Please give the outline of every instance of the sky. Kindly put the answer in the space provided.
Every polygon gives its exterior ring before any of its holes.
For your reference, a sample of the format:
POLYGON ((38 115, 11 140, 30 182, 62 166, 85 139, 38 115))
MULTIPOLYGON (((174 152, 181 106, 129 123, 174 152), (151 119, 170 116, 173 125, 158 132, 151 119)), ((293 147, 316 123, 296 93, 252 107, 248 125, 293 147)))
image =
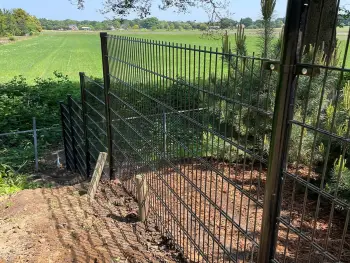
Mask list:
MULTIPOLYGON (((34 15, 39 18, 43 18, 59 20, 69 19, 80 20, 94 20, 101 21, 112 17, 110 16, 101 15, 98 11, 102 6, 102 0, 86 0, 86 6, 84 10, 80 10, 68 0, 0 0, 0 8, 10 9, 15 8, 22 8, 32 15, 34 15)), ((162 11, 157 8, 161 0, 154 0, 154 4, 151 11, 151 16, 154 16, 161 20, 175 21, 180 20, 185 21, 189 20, 204 21, 202 22, 208 21, 208 16, 204 10, 199 8, 193 8, 189 10, 189 13, 179 14, 173 10, 162 11)), ((260 18, 260 0, 230 0, 230 5, 228 9, 231 14, 231 18, 237 20, 244 17, 250 17, 255 20, 260 18)), ((277 0, 275 11, 275 17, 285 17, 286 5, 287 0, 277 0)), ((127 18, 136 18, 136 15, 132 15, 127 18)))

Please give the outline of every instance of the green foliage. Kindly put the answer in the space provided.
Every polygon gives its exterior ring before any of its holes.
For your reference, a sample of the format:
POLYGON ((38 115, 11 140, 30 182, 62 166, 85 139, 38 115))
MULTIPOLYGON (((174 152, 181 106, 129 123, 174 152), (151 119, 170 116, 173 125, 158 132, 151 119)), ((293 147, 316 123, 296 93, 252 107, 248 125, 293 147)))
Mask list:
POLYGON ((228 18, 223 18, 221 19, 220 20, 220 25, 221 29, 226 29, 235 27, 238 23, 236 23, 238 22, 228 18))
POLYGON ((149 18, 145 18, 147 19, 140 20, 140 25, 142 28, 151 29, 153 30, 153 28, 156 29, 158 27, 159 21, 156 17, 151 17, 149 18))
POLYGON ((347 160, 343 157, 345 156, 340 155, 334 162, 334 166, 331 172, 331 181, 329 185, 328 186, 328 190, 332 192, 333 193, 337 192, 338 196, 339 196, 348 200, 349 200, 350 196, 350 169, 346 166, 347 164, 347 160))
POLYGON ((247 40, 246 36, 244 32, 244 27, 241 25, 243 24, 239 24, 238 28, 237 26, 237 31, 235 34, 235 43, 236 47, 235 48, 236 54, 244 56, 247 55, 247 47, 246 40, 247 40))
POLYGON ((199 26, 199 30, 204 31, 208 29, 208 25, 204 23, 201 23, 199 26))
POLYGON ((276 3, 276 0, 261 0, 261 11, 263 18, 262 23, 263 27, 263 31, 261 33, 261 51, 262 57, 267 58, 271 57, 271 45, 273 37, 274 30, 273 29, 274 27, 272 21, 272 17, 276 3))
MULTIPOLYGON (((60 117, 58 103, 59 100, 64 100, 69 93, 75 97, 79 95, 79 88, 65 76, 60 73, 54 72, 54 78, 44 79, 37 78, 33 85, 28 84, 25 78, 21 76, 16 77, 8 83, 0 84, 0 129, 1 133, 23 130, 32 130, 32 117, 36 117, 38 127, 48 127, 56 125, 60 123, 60 117)), ((5 163, 11 165, 17 169, 23 165, 23 160, 33 160, 34 150, 33 152, 32 133, 22 134, 0 137, 0 163, 5 163)), ((55 145, 60 142, 60 131, 43 131, 38 134, 38 141, 43 150, 50 145, 55 145)))
POLYGON ((70 93, 74 96, 79 96, 79 90, 75 83, 71 82, 68 77, 55 71, 54 78, 45 79, 37 78, 33 85, 28 84, 26 80, 23 76, 14 77, 9 83, 0 84, 0 130, 4 132, 27 129, 31 127, 31 120, 35 115, 38 123, 45 123, 46 126, 50 126, 59 123, 58 101, 66 99, 66 95, 70 93), (25 123, 21 125, 17 124, 19 119, 29 121, 29 123, 25 123))
POLYGON ((10 36, 8 39, 11 41, 15 41, 16 40, 14 36, 10 36))
POLYGON ((261 0, 261 9, 262 15, 264 20, 270 20, 273 14, 275 8, 276 2, 276 0, 261 0))
POLYGON ((0 196, 3 195, 12 194, 21 190, 26 189, 32 189, 41 186, 37 183, 30 182, 28 179, 28 175, 16 173, 10 166, 2 164, 0 164, 0 196))
POLYGON ((242 18, 240 22, 242 24, 246 26, 244 27, 248 27, 252 25, 253 24, 253 20, 249 17, 245 17, 247 18, 242 18))
POLYGON ((27 12, 22 9, 18 8, 19 9, 7 10, 6 9, 0 10, 0 36, 8 36, 9 34, 15 36, 23 36, 30 33, 41 32, 42 28, 40 23, 38 19, 34 16, 29 15, 27 12))

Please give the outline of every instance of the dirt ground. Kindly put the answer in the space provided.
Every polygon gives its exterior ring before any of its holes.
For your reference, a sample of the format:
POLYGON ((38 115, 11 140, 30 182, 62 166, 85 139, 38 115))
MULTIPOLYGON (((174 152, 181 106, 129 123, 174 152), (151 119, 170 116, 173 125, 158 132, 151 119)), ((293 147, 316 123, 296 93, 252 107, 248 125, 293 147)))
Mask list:
MULTIPOLYGON (((130 177, 122 182, 123 188, 120 182, 102 181, 96 196, 96 201, 89 205, 86 196, 87 183, 77 183, 84 178, 72 174, 64 175, 53 170, 40 176, 53 185, 57 182, 61 185, 67 183, 76 185, 23 191, 11 196, 0 199, 0 262, 91 262, 95 263, 104 262, 185 262, 181 254, 174 249, 173 242, 183 248, 183 252, 190 262, 256 262, 258 247, 253 243, 259 243, 261 229, 262 207, 258 203, 262 203, 266 179, 266 169, 252 166, 246 167, 217 162, 210 163, 214 170, 197 163, 183 162, 170 167, 160 167, 157 172, 143 171, 149 187, 149 199, 152 213, 146 226, 137 220, 137 204, 130 194, 135 193, 135 187, 130 177), (174 240, 169 240, 159 233, 170 232, 174 240), (224 180, 219 171, 228 177, 224 180), (224 245, 226 252, 218 245, 224 245), (247 193, 243 194, 236 186, 247 193), (164 224, 167 229, 161 228, 164 224)), ((312 238, 314 243, 344 262, 350 262, 350 236, 344 214, 335 210, 330 221, 331 202, 322 201, 315 220, 317 201, 314 196, 305 196, 305 189, 288 178, 284 183, 280 216, 292 226, 303 231, 307 238, 312 238)), ((275 258, 281 262, 334 262, 325 260, 310 244, 306 239, 302 239, 281 223, 278 229, 278 237, 275 258)), ((297 173, 302 177, 308 172, 301 167, 297 173)), ((126 168, 125 173, 129 175, 133 173, 126 168)))
MULTIPOLYGON (((155 171, 144 172, 151 192, 150 199, 151 204, 168 227, 176 243, 183 247, 184 253, 191 262, 257 262, 258 248, 262 224, 262 205, 266 179, 267 169, 248 165, 231 165, 220 162, 211 162, 212 169, 197 163, 186 162, 169 167, 163 167, 155 171), (167 207, 163 204, 158 200, 163 200, 167 207), (222 175, 226 176, 225 180, 222 175)), ((275 258, 281 262, 339 262, 326 259, 315 249, 311 245, 309 240, 343 262, 350 262, 350 233, 344 234, 346 221, 343 213, 334 210, 330 221, 331 203, 324 199, 320 204, 320 211, 316 214, 317 196, 305 196, 305 188, 289 179, 284 181, 281 209, 281 217, 292 226, 303 231, 305 238, 300 238, 298 234, 290 230, 285 225, 280 224, 278 230, 278 237, 275 258)), ((290 171, 304 178, 309 172, 301 166, 297 171, 290 171)), ((132 193, 136 192, 134 186, 125 181, 126 188, 132 193)), ((311 173, 311 177, 315 177, 315 173, 311 173)), ((131 173, 125 170, 126 175, 131 173)))
POLYGON ((0 198, 0 262, 16 263, 29 262, 37 263, 60 262, 64 263, 73 262, 95 263, 106 262, 110 263, 123 262, 178 262, 182 259, 175 250, 170 249, 169 243, 155 228, 151 221, 146 226, 137 220, 137 203, 129 196, 125 192, 118 183, 101 182, 95 201, 89 206, 86 193, 87 185, 83 183, 70 186, 30 190, 24 190, 11 196, 0 198))

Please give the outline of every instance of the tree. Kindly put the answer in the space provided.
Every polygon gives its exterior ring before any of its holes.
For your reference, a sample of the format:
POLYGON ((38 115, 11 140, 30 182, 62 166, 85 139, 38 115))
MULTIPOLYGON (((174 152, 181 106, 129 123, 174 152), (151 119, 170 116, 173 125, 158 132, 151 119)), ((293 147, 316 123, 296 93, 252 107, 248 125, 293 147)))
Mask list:
MULTIPOLYGON (((306 47, 305 52, 308 53, 311 46, 315 46, 317 43, 317 48, 323 48, 326 53, 332 53, 336 45, 336 38, 334 21, 336 21, 338 12, 337 7, 337 0, 326 0, 322 1, 318 0, 309 0, 309 4, 305 6, 305 10, 309 9, 309 12, 304 12, 301 25, 302 26, 301 31, 305 31, 303 43, 306 47), (317 34, 320 39, 315 39, 317 34)), ((132 12, 136 12, 143 18, 149 15, 153 4, 159 2, 154 0, 146 0, 142 1, 136 0, 105 0, 103 6, 102 13, 106 14, 111 12, 120 16, 126 16, 132 12)), ((180 11, 186 11, 189 7, 200 6, 209 11, 214 19, 222 18, 225 16, 220 16, 220 10, 225 10, 226 8, 225 1, 215 0, 167 0, 162 2, 160 6, 161 9, 174 8, 180 11)), ((251 26, 254 21, 248 17, 241 20, 246 27, 251 26)), ((85 0, 77 0, 78 8, 84 8, 85 0)), ((269 0, 261 0, 262 6, 265 1, 269 2, 269 0)), ((262 11, 269 13, 267 9, 262 11)))
MULTIPOLYGON (((142 18, 148 17, 151 13, 152 4, 157 4, 161 10, 165 10, 171 8, 175 8, 178 12, 183 12, 187 11, 189 7, 203 7, 209 14, 210 12, 213 19, 224 17, 220 12, 226 8, 226 4, 225 1, 217 0, 170 0, 162 1, 159 6, 158 1, 152 0, 105 0, 103 3, 103 7, 101 11, 102 14, 106 14, 113 13, 119 16, 126 16, 132 13, 137 13, 142 18)), ((76 0, 76 3, 79 9, 83 9, 85 5, 86 0, 76 0)))
POLYGON ((159 23, 159 20, 155 17, 151 17, 149 18, 148 18, 141 20, 140 25, 143 28, 150 29, 154 27, 158 28, 157 27, 159 23))
POLYGON ((253 20, 249 17, 247 17, 242 19, 241 20, 241 24, 243 24, 247 27, 252 25, 253 24, 253 20))
POLYGON ((19 35, 23 35, 41 31, 42 27, 40 21, 35 17, 30 15, 22 9, 18 9, 8 10, 2 9, 4 10, 0 10, 0 36, 19 35))
POLYGON ((263 19, 262 22, 263 22, 262 47, 262 57, 266 57, 266 58, 270 56, 271 44, 273 37, 273 33, 272 16, 275 8, 276 2, 276 0, 261 0, 261 11, 263 19))
POLYGON ((168 30, 170 30, 171 31, 175 29, 175 25, 172 23, 170 23, 169 26, 168 30))
POLYGON ((237 22, 231 19, 227 18, 222 18, 220 21, 220 28, 224 29, 229 28, 231 28, 237 25, 237 22))
POLYGON ((139 25, 135 24, 132 28, 136 30, 139 29, 139 25))
POLYGON ((304 52, 308 54, 311 49, 311 47, 315 47, 317 49, 321 49, 330 58, 336 46, 336 35, 335 33, 336 27, 335 23, 337 19, 338 10, 337 9, 337 0, 331 0, 323 1, 313 0, 309 1, 308 10, 306 8, 303 15, 302 27, 302 31, 304 31, 303 43, 299 43, 306 47, 305 48, 304 52))
POLYGON ((191 30, 192 29, 192 25, 188 23, 183 23, 182 25, 183 29, 187 30, 191 30))
POLYGON ((115 19, 112 24, 113 24, 114 28, 117 28, 115 29, 120 28, 121 24, 119 20, 117 19, 115 19))
POLYGON ((284 24, 284 20, 286 19, 283 18, 277 18, 275 21, 275 27, 278 28, 282 28, 284 24))
POLYGON ((203 31, 207 30, 208 28, 207 24, 203 23, 202 22, 199 26, 199 29, 203 31))

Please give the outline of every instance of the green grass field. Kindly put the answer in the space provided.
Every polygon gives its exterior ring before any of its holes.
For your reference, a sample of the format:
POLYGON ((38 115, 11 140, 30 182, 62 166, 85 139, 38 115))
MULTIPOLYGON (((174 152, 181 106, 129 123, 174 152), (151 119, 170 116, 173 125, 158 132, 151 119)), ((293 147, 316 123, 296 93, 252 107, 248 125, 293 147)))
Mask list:
MULTIPOLYGON (((0 82, 5 82, 18 75, 22 75, 27 78, 30 82, 39 76, 44 78, 52 76, 54 71, 58 71, 69 76, 73 80, 78 80, 78 74, 81 70, 91 76, 102 77, 102 69, 99 34, 90 32, 45 32, 39 36, 24 41, 20 41, 3 45, 0 46, 0 82)), ((120 31, 111 33, 114 34, 124 35, 155 40, 194 45, 204 47, 221 48, 221 39, 213 39, 203 38, 201 32, 192 31, 188 32, 135 32, 120 31)), ((252 52, 257 49, 258 36, 248 36, 248 51, 252 52)))
MULTIPOLYGON (((98 77, 102 76, 99 33, 95 32, 51 32, 47 31, 36 37, 3 45, 0 45, 0 83, 11 80, 14 76, 23 75, 30 82, 39 77, 45 78, 53 76, 53 72, 57 71, 69 76, 73 80, 79 80, 78 73, 82 71, 91 76, 98 77)), ((136 31, 117 31, 110 34, 116 34, 169 42, 174 43, 193 45, 204 47, 221 48, 222 43, 221 39, 204 37, 201 31, 184 31, 178 32, 156 31, 152 32, 136 31)), ((259 36, 258 30, 246 30, 248 53, 259 52, 259 36)), ((343 42, 347 34, 348 28, 342 28, 338 30, 338 37, 343 42)), ((229 32, 231 43, 234 43, 234 32, 229 32)), ((276 30, 277 35, 280 30, 276 30)))

